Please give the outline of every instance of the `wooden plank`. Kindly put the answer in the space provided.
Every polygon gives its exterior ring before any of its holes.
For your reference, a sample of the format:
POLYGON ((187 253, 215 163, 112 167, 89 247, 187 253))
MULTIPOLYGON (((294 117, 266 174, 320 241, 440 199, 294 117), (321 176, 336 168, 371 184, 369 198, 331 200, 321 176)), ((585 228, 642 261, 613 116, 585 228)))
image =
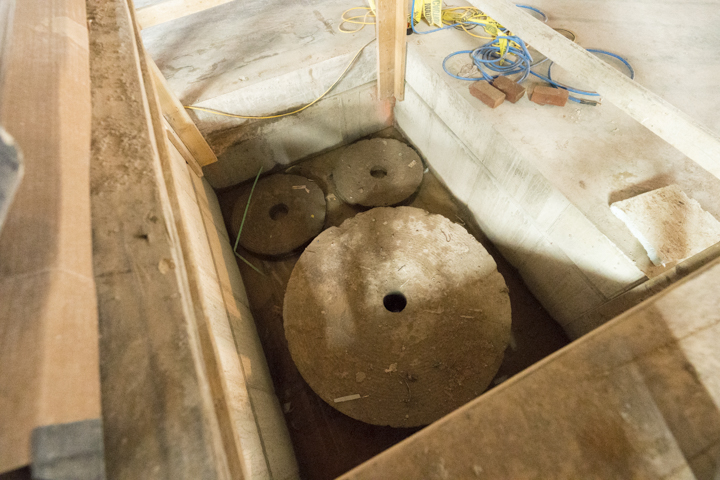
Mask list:
POLYGON ((160 149, 165 143, 162 126, 152 120, 149 109, 155 99, 146 95, 145 85, 151 84, 147 68, 144 76, 131 13, 125 0, 90 0, 88 4, 93 48, 90 59, 92 84, 93 128, 91 174, 94 273, 97 285, 101 340, 102 405, 107 457, 107 478, 132 479, 151 477, 169 479, 230 479, 231 475, 208 379, 184 258, 158 150, 157 138, 162 138, 160 149))
POLYGON ((150 65, 154 83, 157 90, 163 114, 168 122, 186 146, 188 150, 197 161, 200 166, 204 166, 218 161, 216 156, 194 123, 189 116, 186 110, 172 92, 169 87, 166 80, 154 62, 150 59, 150 65))
POLYGON ((377 0, 377 37, 378 67, 377 71, 378 87, 378 98, 382 100, 392 98, 400 101, 404 100, 407 15, 407 3, 403 0, 377 0))
POLYGON ((397 14, 400 7, 396 4, 402 3, 402 0, 377 0, 377 18, 376 22, 377 48, 378 66, 377 70, 378 98, 382 100, 393 97, 395 93, 395 75, 396 57, 397 37, 396 33, 397 27, 397 14))
POLYGON ((404 101, 405 84, 407 32, 408 2, 403 0, 396 1, 395 26, 395 43, 394 48, 395 52, 394 67, 394 96, 397 101, 404 101))
POLYGON ((140 25, 143 29, 189 15, 191 15, 229 2, 233 0, 167 0, 143 8, 137 9, 137 18, 140 25))
POLYGON ((168 141, 176 148, 178 152, 184 159, 195 175, 199 177, 203 177, 203 173, 201 168, 195 159, 182 141, 166 120, 162 118, 168 141))
POLYGON ((538 21, 526 12, 517 9, 513 3, 506 0, 470 0, 470 3, 489 15, 533 47, 602 95, 603 99, 615 105, 712 174, 720 179, 720 137, 690 116, 650 91, 543 23, 538 21))
POLYGON ((88 41, 84 0, 23 0, 16 2, 10 51, 2 60, 5 76, 1 98, 0 122, 14 138, 25 159, 25 175, 7 216, 0 238, 0 413, 0 473, 31 463, 30 436, 33 428, 100 418, 100 391, 96 300, 92 271, 89 182, 90 132, 90 93, 88 63, 88 41))
MULTIPOLYGON (((164 125, 168 122, 162 117, 160 104, 150 71, 150 57, 140 45, 141 67, 147 90, 150 113, 169 199, 172 208, 184 261, 187 268, 188 282, 196 319, 203 358, 231 478, 241 479, 262 476, 253 463, 259 461, 261 468, 267 469, 262 446, 245 382, 239 357, 234 344, 206 232, 195 191, 184 159, 177 149, 167 142, 164 125)), ((141 45, 140 28, 136 25, 135 33, 137 42, 141 45)))

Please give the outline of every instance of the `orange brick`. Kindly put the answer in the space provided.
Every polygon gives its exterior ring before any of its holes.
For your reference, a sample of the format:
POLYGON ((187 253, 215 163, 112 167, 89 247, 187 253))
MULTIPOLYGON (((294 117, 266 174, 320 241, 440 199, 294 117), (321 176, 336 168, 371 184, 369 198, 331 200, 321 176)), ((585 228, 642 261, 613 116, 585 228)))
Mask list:
POLYGON ((549 105, 564 106, 567 102, 569 97, 569 93, 567 90, 546 86, 539 85, 534 88, 531 95, 531 100, 536 103, 542 105, 549 105))
POLYGON ((495 108, 501 104, 502 104, 505 99, 506 95, 502 92, 488 83, 487 81, 478 81, 471 84, 469 88, 472 95, 480 100, 491 108, 495 108))
POLYGON ((512 103, 515 103, 523 97, 526 92, 526 88, 515 82, 505 76, 500 76, 493 81, 493 86, 507 95, 505 99, 512 103))

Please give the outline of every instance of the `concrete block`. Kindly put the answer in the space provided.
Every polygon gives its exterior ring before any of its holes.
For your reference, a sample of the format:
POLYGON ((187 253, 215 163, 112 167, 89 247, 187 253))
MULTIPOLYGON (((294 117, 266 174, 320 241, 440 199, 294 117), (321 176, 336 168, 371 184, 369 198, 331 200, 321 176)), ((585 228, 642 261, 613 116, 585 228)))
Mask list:
POLYGON ((389 106, 377 101, 375 95, 376 86, 374 82, 343 93, 323 99, 312 107, 298 114, 277 119, 253 121, 236 128, 212 135, 208 140, 218 155, 218 161, 202 168, 208 183, 214 188, 225 188, 255 177, 260 167, 267 172, 277 166, 283 166, 353 141, 360 137, 381 130, 392 123, 392 112, 389 106))
POLYGON ((468 202, 468 207, 483 231, 510 263, 521 271, 528 258, 530 246, 534 247, 538 242, 546 241, 522 209, 493 180, 489 174, 481 171, 477 175, 472 194, 468 202))
MULTIPOLYGON (((558 322, 567 323, 589 309, 599 306, 604 300, 565 253, 552 242, 506 188, 490 174, 443 122, 430 109, 412 88, 407 87, 405 101, 396 107, 396 117, 399 126, 409 138, 422 151, 430 165, 456 196, 467 204, 483 231, 502 253, 520 272, 531 290, 558 322)), ((517 191, 525 192, 527 187, 522 175, 514 174, 514 162, 502 162, 508 158, 498 154, 497 167, 506 172, 505 177, 511 179, 517 191)), ((486 154, 504 152, 504 147, 493 146, 486 154)), ((568 205, 559 201, 558 217, 568 205)), ((517 156, 518 168, 525 165, 517 156)))
POLYGON ((396 104, 395 115, 399 127, 421 152, 424 157, 428 159, 433 158, 431 165, 433 170, 448 188, 462 203, 466 204, 471 194, 477 173, 481 167, 478 162, 429 108, 410 86, 406 87, 405 100, 396 104))
POLYGON ((583 313, 602 304, 604 298, 589 282, 574 263, 567 256, 561 249, 544 237, 543 241, 537 243, 530 251, 524 252, 527 257, 523 266, 519 270, 525 282, 533 293, 558 323, 564 326, 583 313))
MULTIPOLYGON (((292 29, 278 30, 277 18, 267 15, 267 11, 276 11, 286 4, 281 0, 249 0, 240 4, 231 2, 143 30, 142 34, 144 43, 178 97, 185 105, 200 104, 224 97, 229 105, 241 107, 240 111, 250 115, 268 114, 306 103, 317 97, 337 78, 358 50, 373 38, 373 30, 368 28, 354 35, 339 35, 336 26, 342 12, 349 7, 341 0, 323 1, 321 10, 318 4, 297 4, 294 12, 298 20, 292 29)), ((337 88, 342 91, 367 82, 376 76, 376 48, 372 44, 366 48, 337 88)))
POLYGON ((546 105, 565 106, 569 97, 569 93, 567 90, 546 86, 539 85, 533 88, 531 95, 531 100, 540 105, 546 105))
POLYGON ((636 283, 646 278, 633 262, 604 235, 574 206, 569 206, 563 212, 552 227, 547 232, 553 243, 558 246, 579 269, 594 287, 607 299, 611 298, 625 290, 628 286, 636 283))
POLYGON ((720 241, 720 222, 702 208, 696 200, 690 198, 676 185, 671 185, 611 204, 611 211, 622 220, 637 239, 641 242, 654 265, 674 264, 700 252, 720 241))
POLYGON ((269 467, 273 480, 292 480, 299 479, 298 467, 294 452, 281 407, 275 395, 262 390, 251 388, 250 393, 258 425, 262 439, 269 467))
POLYGON ((480 100, 485 104, 491 108, 496 108, 505 101, 506 94, 494 87, 486 81, 479 81, 470 85, 469 90, 472 95, 480 100))
MULTIPOLYGON (((408 43, 406 85, 412 88, 422 100, 458 138, 462 140, 476 157, 482 158, 486 149, 491 147, 497 134, 489 118, 470 105, 469 101, 447 85, 442 77, 435 73, 426 65, 425 61, 415 47, 408 43)), ((399 102, 395 108, 401 107, 404 102, 399 102)), ((464 81, 462 91, 466 90, 464 81)))
POLYGON ((494 80, 492 85, 497 89, 501 91, 505 94, 507 100, 512 103, 515 103, 521 99, 526 93, 526 88, 505 76, 499 76, 494 80))

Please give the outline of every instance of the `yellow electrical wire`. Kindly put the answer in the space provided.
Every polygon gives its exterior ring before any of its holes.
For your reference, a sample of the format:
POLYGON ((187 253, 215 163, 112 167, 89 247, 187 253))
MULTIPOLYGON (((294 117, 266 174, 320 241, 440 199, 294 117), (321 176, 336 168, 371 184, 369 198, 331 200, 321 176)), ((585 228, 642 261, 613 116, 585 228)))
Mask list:
MULTIPOLYGON (((451 25, 455 24, 466 33, 471 36, 479 39, 492 40, 496 38, 500 33, 501 25, 490 17, 475 7, 467 6, 445 8, 442 11, 442 23, 445 25, 451 25), (483 28, 488 36, 473 34, 466 24, 466 23, 472 23, 483 28)), ((375 21, 368 21, 369 17, 374 18, 376 17, 371 8, 362 6, 348 9, 341 14, 341 21, 337 29, 342 33, 347 33, 352 34, 360 31, 367 25, 376 25, 375 21), (359 10, 366 11, 365 15, 347 16, 348 12, 359 10), (346 23, 361 25, 355 29, 346 29, 342 27, 346 23)), ((519 48, 518 44, 513 46, 519 48)))
POLYGON ((376 21, 369 22, 367 21, 368 17, 375 18, 375 15, 369 7, 353 7, 343 12, 341 16, 341 21, 338 26, 338 30, 342 33, 355 33, 360 31, 367 25, 375 25, 376 21), (345 15, 349 12, 354 10, 366 10, 367 12, 363 15, 348 17, 345 15), (352 30, 343 29, 343 25, 346 23, 357 24, 361 25, 360 27, 352 30), (362 18, 362 21, 355 21, 360 18, 362 18))
POLYGON ((199 107, 189 106, 184 106, 185 109, 200 111, 217 115, 234 118, 247 119, 270 119, 283 117, 295 114, 301 112, 318 102, 330 92, 342 79, 365 48, 373 42, 376 39, 374 37, 372 40, 359 49, 347 66, 333 84, 329 88, 313 101, 294 111, 281 114, 266 116, 248 116, 233 114, 222 112, 216 110, 199 107))

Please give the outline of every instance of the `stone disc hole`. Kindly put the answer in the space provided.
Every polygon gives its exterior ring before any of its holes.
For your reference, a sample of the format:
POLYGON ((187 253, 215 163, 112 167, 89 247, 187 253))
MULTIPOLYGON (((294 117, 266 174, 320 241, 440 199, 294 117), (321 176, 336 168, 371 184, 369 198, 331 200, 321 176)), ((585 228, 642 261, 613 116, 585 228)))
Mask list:
POLYGON ((269 211, 269 215, 272 220, 276 221, 286 216, 289 212, 288 206, 283 203, 279 203, 271 207, 269 211))
POLYGON ((402 293, 398 292, 393 292, 385 296, 383 300, 384 307, 389 311, 395 313, 403 311, 407 304, 407 299, 402 293))
POLYGON ((375 177, 376 178, 383 178, 387 176, 387 171, 384 167, 376 166, 371 168, 370 172, 371 176, 375 177))

